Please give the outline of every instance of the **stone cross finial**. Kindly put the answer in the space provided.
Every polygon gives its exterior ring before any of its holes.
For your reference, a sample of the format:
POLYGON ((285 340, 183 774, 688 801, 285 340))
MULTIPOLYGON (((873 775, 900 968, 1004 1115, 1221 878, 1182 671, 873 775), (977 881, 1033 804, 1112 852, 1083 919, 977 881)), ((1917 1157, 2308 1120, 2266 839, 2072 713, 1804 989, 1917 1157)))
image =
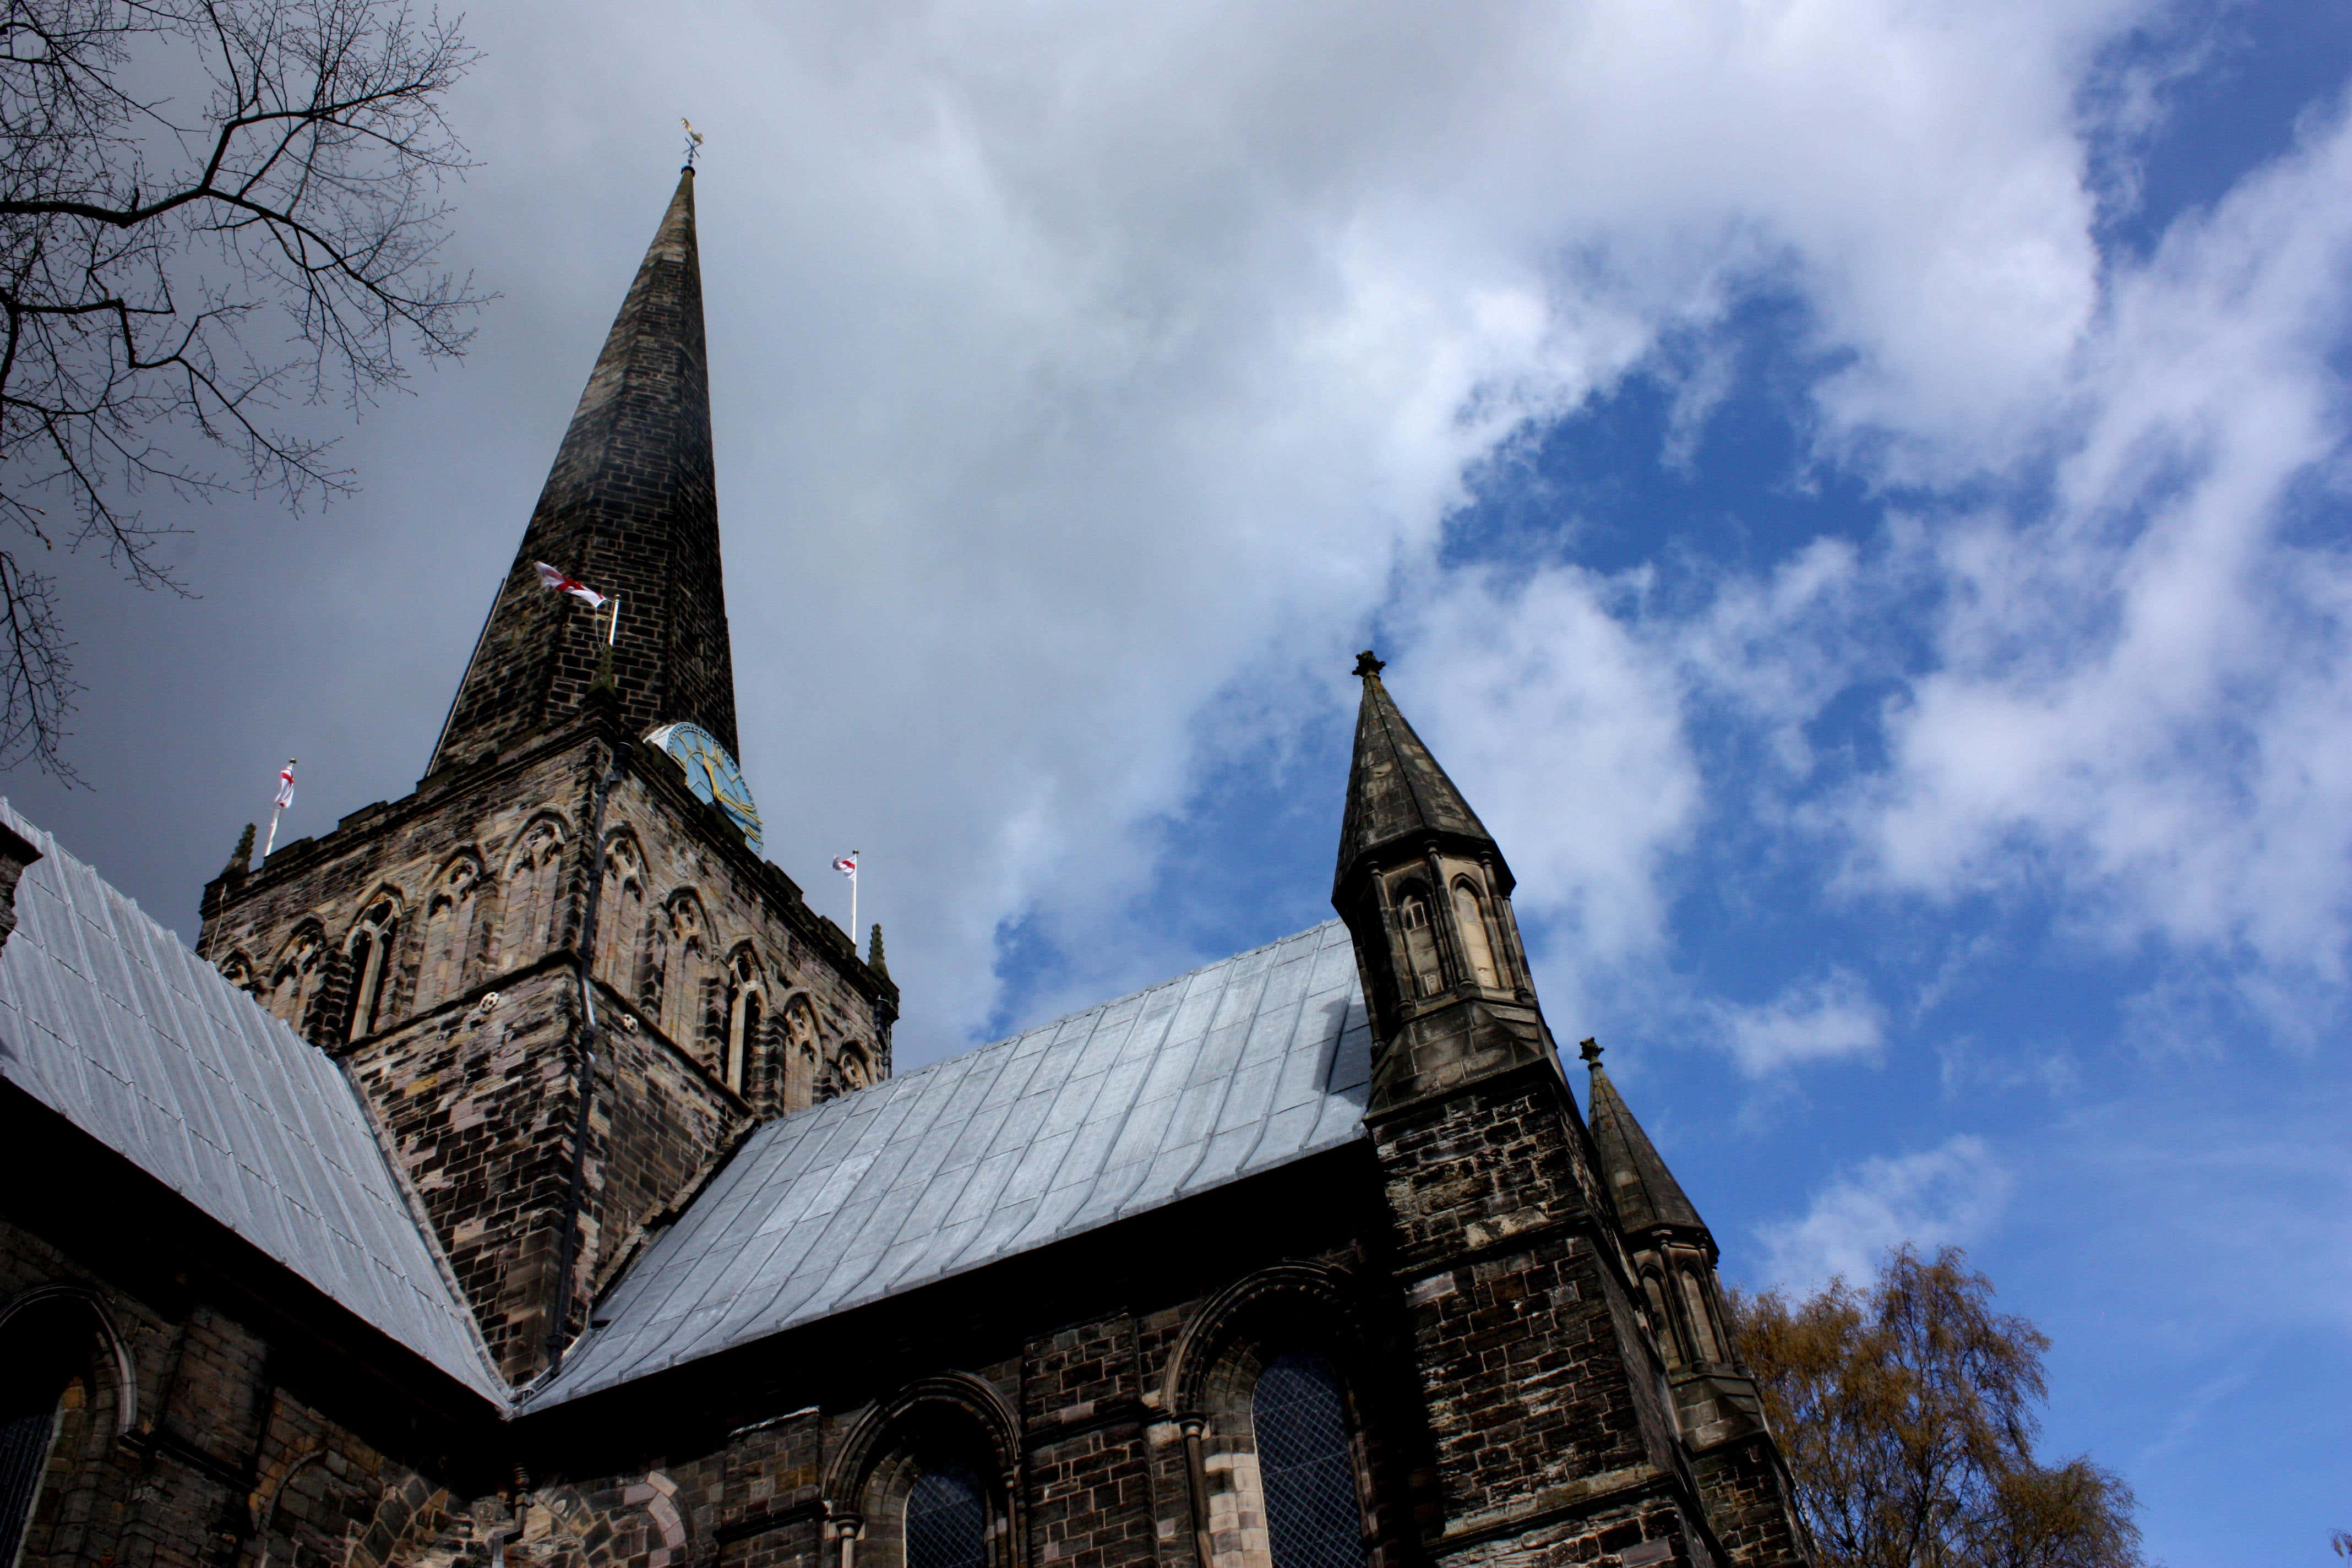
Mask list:
POLYGON ((1580 1053, 1582 1058, 1587 1064, 1597 1067, 1603 1050, 1595 1038, 1588 1037, 1580 1043, 1580 1053))
POLYGON ((1385 662, 1378 658, 1373 650, 1366 649, 1359 654, 1356 667, 1353 672, 1358 677, 1376 677, 1385 667, 1385 662))

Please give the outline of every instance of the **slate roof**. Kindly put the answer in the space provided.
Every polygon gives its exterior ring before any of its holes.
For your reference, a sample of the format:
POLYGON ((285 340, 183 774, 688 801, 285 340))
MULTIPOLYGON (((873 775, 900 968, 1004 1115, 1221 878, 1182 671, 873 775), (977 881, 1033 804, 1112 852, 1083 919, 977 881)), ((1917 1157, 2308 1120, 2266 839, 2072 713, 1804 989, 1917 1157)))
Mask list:
POLYGON ((1358 672, 1363 683, 1334 885, 1343 887, 1354 864, 1372 850, 1401 840, 1431 835, 1493 841, 1465 798, 1402 713, 1379 676, 1380 663, 1367 654, 1358 672))
POLYGON ((349 1310, 501 1406, 506 1391, 488 1363, 472 1318, 389 1163, 356 1090, 336 1064, 298 1037, 1 799, 0 819, 42 851, 15 892, 19 925, 0 949, 0 1077, 110 1146, 349 1310))
POLYGON ((626 1273, 554 1380, 528 1399, 532 1409, 611 1386, 1027 1251, 1362 1138, 1370 1037, 1348 932, 1338 921, 777 1121, 759 1131, 682 1216, 626 1273))

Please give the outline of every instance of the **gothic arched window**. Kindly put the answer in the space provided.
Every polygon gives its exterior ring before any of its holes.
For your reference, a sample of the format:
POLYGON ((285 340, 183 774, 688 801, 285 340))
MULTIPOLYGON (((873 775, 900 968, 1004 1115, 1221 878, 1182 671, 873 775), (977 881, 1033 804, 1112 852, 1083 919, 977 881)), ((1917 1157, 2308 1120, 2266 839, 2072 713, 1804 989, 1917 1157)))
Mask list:
POLYGON ((303 1029, 323 978, 324 961, 329 950, 323 933, 314 926, 306 926, 290 938, 270 974, 267 1005, 271 1012, 298 1032, 303 1029))
POLYGON ((509 968, 530 962, 551 945, 565 833, 561 824, 551 818, 541 818, 530 825, 508 871, 503 920, 499 931, 499 963, 509 968))
POLYGON ((1471 975, 1480 984, 1493 989, 1500 984, 1493 942, 1486 916, 1486 901, 1467 879, 1455 880, 1453 887, 1454 910, 1464 954, 1471 975))
POLYGON ((412 1012, 420 1012, 463 992, 469 982, 477 920, 481 867, 470 855, 461 855, 446 864, 427 899, 422 953, 412 1012))
POLYGON ((1681 1268, 1678 1272, 1690 1316, 1691 1330, 1697 1359, 1711 1363, 1723 1361, 1706 1305, 1704 1289, 1692 1271, 1681 1268))
POLYGON ((750 947, 741 947, 732 956, 728 966, 728 1039, 724 1076, 729 1087, 741 1094, 756 1086, 761 1067, 759 1058, 764 1011, 757 958, 750 947))
POLYGON ((1403 931, 1413 980, 1410 993, 1423 997, 1435 995, 1444 988, 1433 930, 1431 926, 1431 912, 1425 885, 1412 881, 1402 889, 1397 902, 1398 921, 1403 931))
POLYGON ((814 1008, 805 994, 794 995, 786 1003, 782 1013, 783 1104, 786 1110, 805 1109, 814 1101, 820 1062, 817 1027, 814 1008))
POLYGON ((596 973, 624 994, 635 994, 639 981, 638 960, 646 927, 644 861, 632 837, 618 833, 610 839, 605 849, 602 904, 598 914, 596 973))
POLYGON ((709 1001, 704 993, 711 979, 709 928, 698 900, 689 891, 673 897, 665 912, 657 945, 662 963, 651 1003, 662 1030, 674 1044, 710 1064, 706 1051, 709 1001))
POLYGON ((0 1565, 45 1554, 58 1521, 59 1489, 81 1466, 100 1460, 121 1432, 119 1382, 104 1374, 104 1346, 112 1331, 93 1320, 89 1307, 37 1287, 28 1304, 20 1297, 0 1327, 0 1565))
POLYGON ((1261 1372, 1250 1404, 1273 1568, 1364 1568, 1363 1528, 1343 1398, 1331 1364, 1320 1355, 1292 1351, 1276 1357, 1261 1372))
POLYGON ((342 1037, 354 1041, 374 1032, 381 1017, 389 1016, 385 1008, 393 954, 399 929, 399 902, 388 894, 373 901, 358 920, 345 947, 351 1001, 342 1037))
POLYGON ((952 1464, 924 1469, 912 1482, 906 1503, 904 1568, 985 1568, 987 1558, 987 1512, 984 1494, 976 1474, 961 1465, 952 1464))

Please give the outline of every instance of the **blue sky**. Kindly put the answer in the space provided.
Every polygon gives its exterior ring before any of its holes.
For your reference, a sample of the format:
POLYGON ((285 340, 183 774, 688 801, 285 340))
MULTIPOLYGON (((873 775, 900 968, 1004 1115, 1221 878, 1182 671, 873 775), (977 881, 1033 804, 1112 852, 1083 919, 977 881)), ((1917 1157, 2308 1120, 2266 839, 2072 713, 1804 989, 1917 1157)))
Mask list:
POLYGON ((2118 1467, 2140 1490, 2151 1555, 2174 1566, 2326 1561, 2326 1531, 2352 1525, 2352 1252, 2346 967, 2352 924, 2352 571, 2346 537, 2352 281, 2352 14, 2341 6, 2051 0, 1937 10, 1859 0, 1417 8, 1342 4, 1094 10, 971 2, 816 10, 709 3, 652 19, 614 5, 558 38, 521 14, 473 19, 488 57, 452 105, 483 164, 459 193, 455 255, 499 291, 469 363, 373 413, 344 445, 367 489, 322 517, 219 506, 189 518, 192 602, 136 595, 86 560, 64 566, 89 688, 76 744, 92 792, 12 777, 18 805, 180 928, 285 754, 306 758, 292 834, 410 787, 601 334, 669 188, 679 112, 709 133, 699 197, 744 756, 779 864, 847 916, 826 860, 855 844, 907 998, 902 1068, 1323 920, 1354 704, 1353 650, 1376 641, 1398 697, 1505 847, 1555 1034, 1601 1037, 1619 1081, 1715 1228, 1734 1281, 1802 1288, 1902 1240, 1960 1244, 2054 1340, 2048 1444, 2118 1467))

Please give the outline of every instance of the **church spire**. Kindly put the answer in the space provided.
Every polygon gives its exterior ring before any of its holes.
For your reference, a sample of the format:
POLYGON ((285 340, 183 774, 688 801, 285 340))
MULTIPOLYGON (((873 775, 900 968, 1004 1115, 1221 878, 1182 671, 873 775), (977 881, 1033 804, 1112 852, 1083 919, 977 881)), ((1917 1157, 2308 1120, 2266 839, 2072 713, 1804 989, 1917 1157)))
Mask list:
POLYGON ((663 723, 691 721, 736 750, 735 704, 717 519, 704 324, 694 207, 694 170, 685 171, 596 361, 512 564, 461 683, 431 764, 431 772, 527 741, 563 723, 598 679, 603 623, 577 601, 540 588, 533 564, 542 560, 604 594, 621 595, 623 615, 612 673, 624 719, 639 733, 663 723))
MULTIPOLYGON (((1356 673, 1363 682, 1334 888, 1343 887, 1361 859, 1420 841, 1481 845, 1501 864, 1491 836, 1400 710, 1380 678, 1386 664, 1369 649, 1359 655, 1356 673)), ((1508 872, 1503 871, 1503 891, 1509 891, 1508 872)))
POLYGON ((1707 1236, 1706 1226, 1602 1068, 1598 1042, 1584 1040, 1580 1052, 1591 1071, 1589 1123, 1600 1156, 1603 1178, 1615 1202, 1622 1229, 1630 1237, 1664 1226, 1707 1236))
POLYGON ((1332 899, 1354 940, 1376 1040, 1371 1104, 1374 1112, 1455 1090, 1474 1080, 1541 1063, 1556 1076, 1509 898, 1514 880, 1493 838, 1402 715, 1380 678, 1382 662, 1368 650, 1358 660, 1362 693, 1332 899))

